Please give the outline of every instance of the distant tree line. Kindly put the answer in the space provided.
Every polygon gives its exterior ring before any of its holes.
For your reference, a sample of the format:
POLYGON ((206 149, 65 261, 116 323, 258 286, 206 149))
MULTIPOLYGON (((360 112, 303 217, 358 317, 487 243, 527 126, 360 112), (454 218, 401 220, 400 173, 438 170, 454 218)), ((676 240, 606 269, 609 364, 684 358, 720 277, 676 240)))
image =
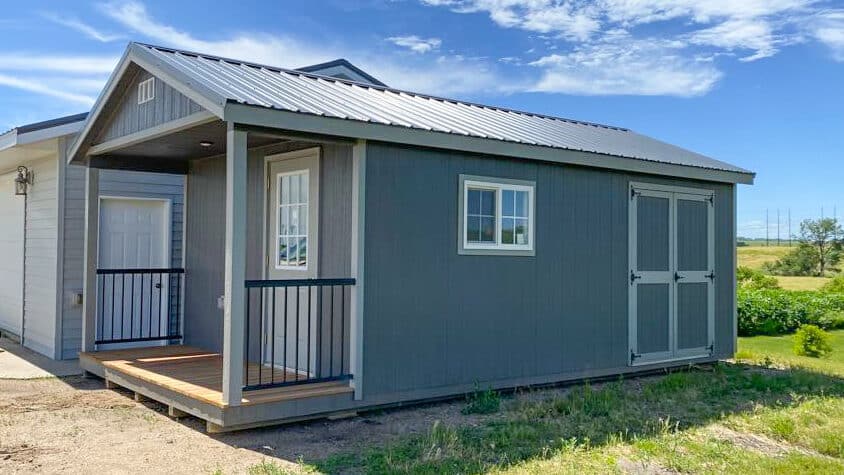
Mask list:
POLYGON ((771 274, 789 276, 825 276, 828 272, 838 272, 837 266, 841 260, 844 233, 836 218, 822 218, 817 220, 807 219, 801 222, 799 234, 795 237, 798 245, 776 262, 765 264, 765 270, 771 274))

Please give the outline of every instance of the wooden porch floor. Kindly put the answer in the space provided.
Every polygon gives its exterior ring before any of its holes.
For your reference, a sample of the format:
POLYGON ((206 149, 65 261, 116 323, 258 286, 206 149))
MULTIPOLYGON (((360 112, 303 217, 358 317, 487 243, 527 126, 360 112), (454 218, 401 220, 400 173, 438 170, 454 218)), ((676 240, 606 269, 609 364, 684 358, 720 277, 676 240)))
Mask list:
MULTIPOLYGON (((182 345, 166 346, 80 353, 80 363, 89 366, 97 366, 141 380, 149 384, 167 389, 192 399, 198 400, 222 408, 226 407, 222 400, 222 354, 182 345)), ((244 392, 241 405, 245 406, 305 398, 331 395, 354 392, 347 382, 325 382, 259 390, 244 392)), ((250 384, 257 383, 258 363, 249 363, 250 384)), ((285 371, 274 369, 274 380, 279 381, 285 377, 285 371)), ((265 382, 269 375, 269 368, 264 365, 263 372, 265 382)), ((296 379, 296 374, 288 372, 286 376, 287 380, 296 379)))

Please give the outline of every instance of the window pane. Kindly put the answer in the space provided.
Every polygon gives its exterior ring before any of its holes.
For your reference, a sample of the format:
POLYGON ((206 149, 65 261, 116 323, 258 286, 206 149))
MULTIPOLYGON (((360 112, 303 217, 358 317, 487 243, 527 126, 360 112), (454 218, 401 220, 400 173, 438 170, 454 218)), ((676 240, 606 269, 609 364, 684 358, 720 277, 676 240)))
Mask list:
POLYGON ((502 216, 513 216, 514 214, 515 192, 512 190, 503 190, 502 195, 502 216))
POLYGON ((293 175, 289 177, 290 181, 290 203, 299 203, 299 197, 300 189, 299 185, 300 181, 300 175, 293 175))
POLYGON ((281 180, 281 191, 280 189, 281 197, 280 204, 288 204, 290 201, 290 196, 289 192, 290 184, 290 176, 283 176, 281 180))
POLYGON ((470 189, 467 193, 468 197, 467 210, 468 214, 476 215, 480 214, 480 190, 476 190, 470 189))
POLYGON ((528 235, 528 219, 515 219, 515 244, 520 245, 525 245, 529 244, 528 235))
POLYGON ((289 208, 290 212, 289 235, 295 235, 299 234, 299 206, 290 206, 289 208))
POLYGON ((491 190, 480 190, 481 198, 480 197, 481 205, 481 214, 485 216, 495 216, 495 196, 496 192, 491 190))
POLYGON ((279 248, 278 265, 287 265, 287 247, 286 238, 280 236, 279 241, 279 248))
POLYGON ((481 220, 481 231, 480 242, 495 242, 495 217, 482 217, 481 220))
POLYGON ((468 242, 480 242, 480 218, 471 216, 467 217, 466 230, 466 238, 468 242))
POLYGON ((308 234, 308 204, 304 204, 299 206, 299 234, 304 235, 308 234))
POLYGON ((288 245, 289 265, 293 265, 293 266, 297 265, 298 245, 298 238, 287 238, 288 245))
POLYGON ((510 218, 502 218, 501 242, 504 244, 514 244, 514 219, 510 218))
POLYGON ((307 237, 303 237, 299 239, 298 243, 299 257, 299 262, 298 260, 300 266, 305 266, 307 263, 307 237))
POLYGON ((283 206, 279 208, 279 229, 278 231, 280 235, 285 235, 289 234, 289 207, 283 206))
POLYGON ((299 203, 308 203, 309 178, 308 172, 301 174, 299 199, 299 203))
POLYGON ((515 212, 514 216, 528 218, 528 192, 524 191, 515 192, 515 212))

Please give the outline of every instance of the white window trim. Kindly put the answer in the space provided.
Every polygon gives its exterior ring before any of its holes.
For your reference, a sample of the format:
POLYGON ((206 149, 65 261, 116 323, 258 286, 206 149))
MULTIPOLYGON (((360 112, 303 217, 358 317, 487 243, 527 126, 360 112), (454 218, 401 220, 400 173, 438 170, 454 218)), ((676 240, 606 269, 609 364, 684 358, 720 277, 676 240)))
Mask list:
POLYGON ((469 255, 502 255, 535 256, 535 183, 530 181, 460 175, 459 206, 459 223, 458 254, 469 255), (470 242, 466 235, 466 227, 468 215, 468 192, 470 188, 475 189, 485 189, 495 191, 496 197, 494 243, 484 243, 470 242), (501 225, 503 218, 503 210, 502 195, 504 190, 522 191, 528 193, 528 244, 506 244, 501 242, 501 225))
MULTIPOLYGON (((297 271, 307 272, 311 258, 311 232, 310 211, 311 204, 310 201, 310 187, 309 185, 308 200, 308 212, 306 218, 308 221, 308 231, 305 235, 307 240, 308 252, 306 263, 304 266, 279 265, 279 261, 278 252, 279 240, 281 236, 280 231, 281 220, 277 217, 275 234, 274 238, 275 242, 275 251, 274 266, 276 270, 297 271)), ((281 196, 282 190, 281 186, 282 178, 286 176, 303 175, 310 181, 310 170, 307 168, 279 173, 276 174, 276 186, 275 211, 278 217, 278 211, 281 206, 281 196)), ((295 235, 301 237, 301 234, 295 235)), ((297 253, 298 251, 298 242, 297 244, 297 253)), ((301 224, 301 216, 300 218, 300 226, 301 224)), ((286 237, 290 237, 289 233, 286 237)))
POLYGON ((138 105, 144 104, 151 101, 155 99, 155 77, 151 77, 145 80, 138 83, 138 105))

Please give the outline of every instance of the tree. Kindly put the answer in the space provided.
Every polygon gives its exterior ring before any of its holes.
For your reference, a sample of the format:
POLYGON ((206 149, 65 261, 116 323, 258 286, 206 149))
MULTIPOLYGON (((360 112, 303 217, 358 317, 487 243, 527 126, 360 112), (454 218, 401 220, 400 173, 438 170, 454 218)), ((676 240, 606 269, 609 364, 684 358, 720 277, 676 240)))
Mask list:
POLYGON ((800 233, 798 240, 801 246, 810 246, 813 251, 814 257, 817 263, 818 276, 823 276, 827 267, 836 265, 841 257, 841 239, 844 232, 836 219, 830 218, 823 218, 818 220, 814 220, 808 219, 801 222, 800 227, 800 233))

